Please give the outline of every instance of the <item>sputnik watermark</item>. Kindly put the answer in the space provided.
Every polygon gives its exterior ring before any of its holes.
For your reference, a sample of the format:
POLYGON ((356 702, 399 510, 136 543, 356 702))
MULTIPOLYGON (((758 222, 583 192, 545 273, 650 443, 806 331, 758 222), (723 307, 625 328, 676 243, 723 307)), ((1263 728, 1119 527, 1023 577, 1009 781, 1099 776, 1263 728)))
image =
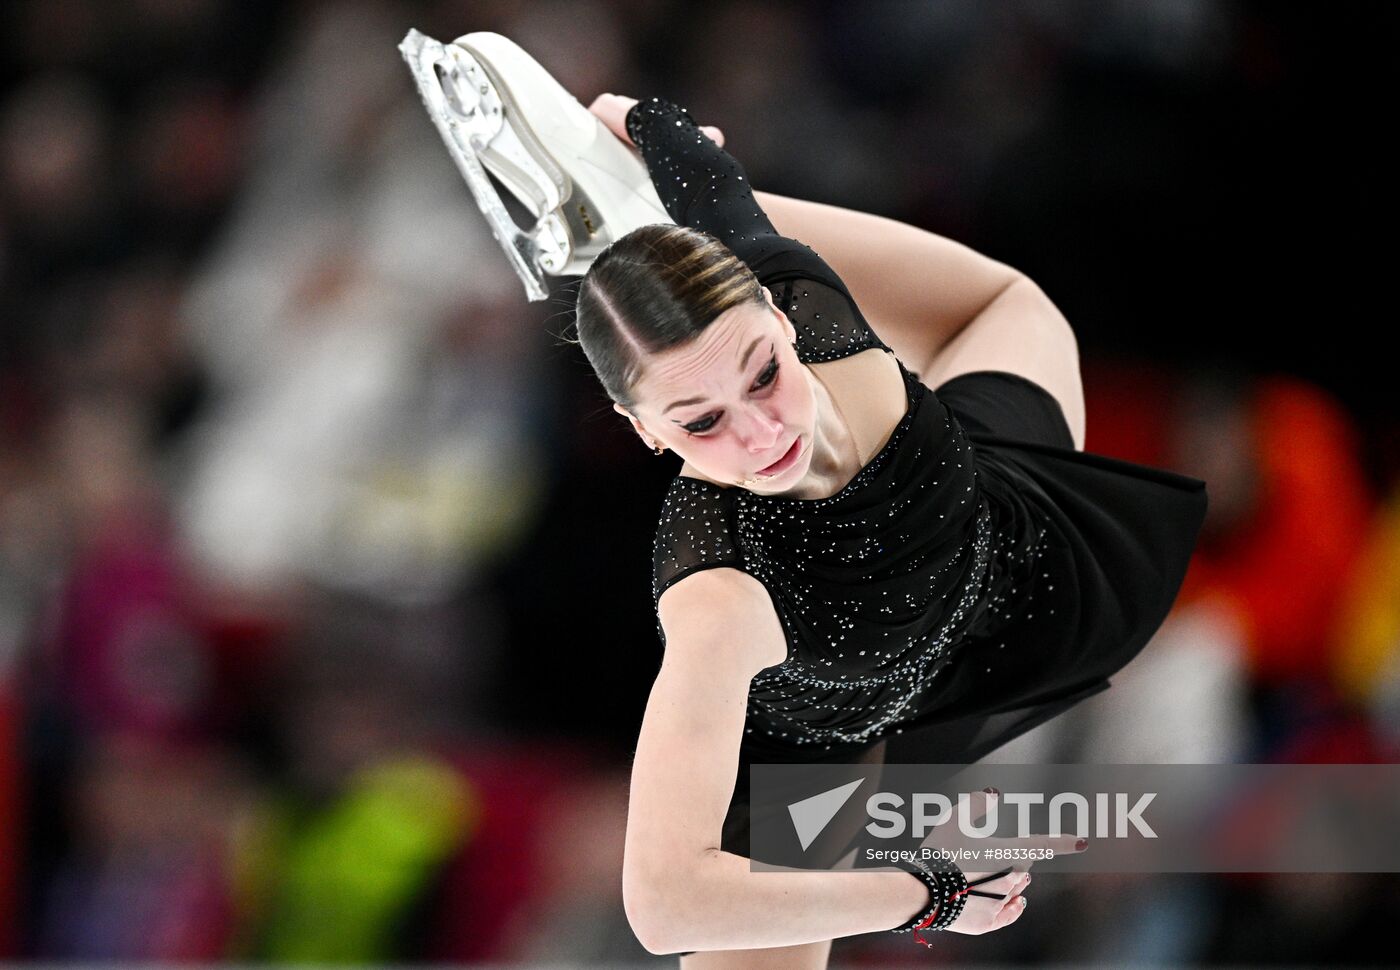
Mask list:
POLYGON ((841 869, 854 857, 878 860, 886 850, 964 852, 960 859, 1051 858, 1058 871, 1137 872, 1400 872, 1400 764, 910 765, 894 762, 881 765, 858 763, 755 764, 751 767, 750 860, 774 866, 841 869), (1000 789, 1000 797, 984 798, 986 788, 1000 789), (1076 843, 1083 838, 1093 844, 1087 852, 1076 843))
POLYGON ((866 800, 866 813, 874 820, 865 829, 876 838, 924 837, 936 828, 955 820, 959 832, 970 839, 996 836, 1003 814, 1014 807, 1017 821, 1015 835, 1023 839, 1037 833, 1032 832, 1032 807, 1045 804, 1049 819, 1049 833, 1056 834, 1093 835, 1099 838, 1130 838, 1129 827, 1143 838, 1156 838, 1157 834, 1142 816, 1158 793, 1093 792, 1093 810, 1085 794, 1074 792, 1058 792, 1048 798, 1041 792, 1007 792, 990 801, 980 819, 972 806, 970 793, 958 793, 957 811, 948 795, 941 793, 917 793, 909 801, 897 793, 881 791, 866 800), (1073 818, 1073 831, 1067 831, 1063 822, 1067 813, 1073 818), (899 811, 912 801, 912 819, 899 811))

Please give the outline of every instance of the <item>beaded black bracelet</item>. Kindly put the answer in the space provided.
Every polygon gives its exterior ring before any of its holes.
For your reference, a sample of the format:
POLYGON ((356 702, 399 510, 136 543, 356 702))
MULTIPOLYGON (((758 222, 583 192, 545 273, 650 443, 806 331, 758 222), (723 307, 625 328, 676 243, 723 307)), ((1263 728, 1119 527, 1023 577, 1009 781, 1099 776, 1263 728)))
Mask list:
MULTIPOLYGON (((953 861, 937 855, 931 861, 902 856, 895 864, 917 876, 930 888, 929 906, 890 932, 902 933, 920 930, 941 931, 957 919, 965 906, 968 888, 966 877, 953 861)), ((916 934, 915 938, 926 946, 930 945, 916 934)))
POLYGON ((943 930, 960 916, 967 902, 968 882, 963 872, 951 859, 941 856, 936 856, 924 862, 944 886, 944 907, 932 924, 927 928, 931 930, 943 930))
POLYGON ((929 919, 943 904, 943 885, 934 873, 914 860, 901 858, 893 864, 914 875, 927 886, 929 894, 927 905, 907 921, 890 931, 896 933, 905 933, 929 919))

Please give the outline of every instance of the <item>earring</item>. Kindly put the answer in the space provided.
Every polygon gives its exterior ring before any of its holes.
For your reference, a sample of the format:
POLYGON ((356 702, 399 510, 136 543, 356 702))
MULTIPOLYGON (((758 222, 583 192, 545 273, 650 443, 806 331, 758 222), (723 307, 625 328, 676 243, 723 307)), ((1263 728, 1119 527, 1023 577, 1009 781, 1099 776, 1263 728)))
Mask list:
POLYGON ((657 446, 653 443, 653 453, 656 455, 660 455, 664 453, 666 449, 661 447, 657 446))

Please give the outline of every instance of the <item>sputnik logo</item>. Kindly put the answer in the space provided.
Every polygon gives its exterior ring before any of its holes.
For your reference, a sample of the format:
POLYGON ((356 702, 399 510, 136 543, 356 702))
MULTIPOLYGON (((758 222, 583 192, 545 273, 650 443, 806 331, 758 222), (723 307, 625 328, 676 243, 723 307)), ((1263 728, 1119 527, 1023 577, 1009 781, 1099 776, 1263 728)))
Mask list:
POLYGON ((788 810, 803 850, 805 851, 841 809, 864 781, 860 779, 787 805, 788 810))

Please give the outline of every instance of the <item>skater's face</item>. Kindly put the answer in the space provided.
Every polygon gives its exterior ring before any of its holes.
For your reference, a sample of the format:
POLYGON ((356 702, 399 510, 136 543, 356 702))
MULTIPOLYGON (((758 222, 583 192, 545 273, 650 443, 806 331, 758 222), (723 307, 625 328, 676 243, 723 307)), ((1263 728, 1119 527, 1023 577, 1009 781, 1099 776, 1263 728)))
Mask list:
POLYGON ((796 357, 794 325, 776 308, 765 289, 766 305, 743 304, 726 311, 689 343, 648 357, 635 390, 637 403, 633 414, 616 404, 615 409, 630 420, 644 442, 672 449, 705 478, 763 493, 783 493, 803 478, 810 461, 818 398, 808 370, 796 357))

